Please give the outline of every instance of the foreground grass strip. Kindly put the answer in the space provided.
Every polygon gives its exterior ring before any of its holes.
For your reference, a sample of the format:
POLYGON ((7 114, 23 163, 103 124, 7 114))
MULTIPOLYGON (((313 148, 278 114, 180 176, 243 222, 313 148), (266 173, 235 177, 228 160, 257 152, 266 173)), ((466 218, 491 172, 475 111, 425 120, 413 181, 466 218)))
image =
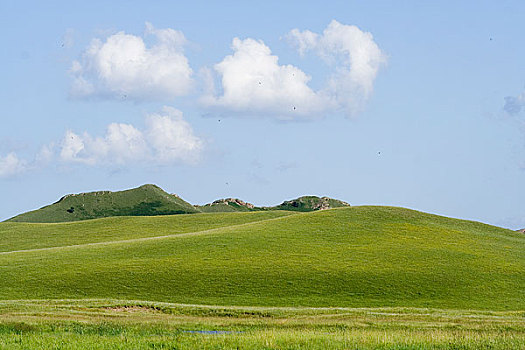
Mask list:
POLYGON ((77 300, 43 301, 0 301, 0 349, 144 349, 347 349, 525 349, 525 312, 506 312, 401 308, 282 308, 211 306, 117 300, 77 300))

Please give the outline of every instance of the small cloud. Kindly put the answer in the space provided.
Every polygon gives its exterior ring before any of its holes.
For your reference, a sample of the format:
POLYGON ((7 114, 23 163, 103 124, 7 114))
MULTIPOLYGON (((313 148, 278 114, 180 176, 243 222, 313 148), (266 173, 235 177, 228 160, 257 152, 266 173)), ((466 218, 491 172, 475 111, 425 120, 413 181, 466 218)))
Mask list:
POLYGON ((44 145, 41 147, 35 158, 35 163, 38 164, 46 164, 50 162, 54 159, 55 155, 55 143, 49 143, 51 144, 44 145))
POLYGON ((288 40, 297 48, 298 52, 302 55, 309 51, 313 51, 330 65, 334 67, 334 71, 327 88, 327 93, 335 98, 339 107, 343 109, 347 115, 352 115, 360 111, 372 92, 374 81, 381 66, 385 64, 388 59, 375 42, 371 33, 362 31, 356 26, 342 24, 333 19, 320 35, 307 30, 301 31, 294 29, 287 36, 288 40))
POLYGON ((194 135, 191 125, 184 120, 182 112, 172 107, 165 107, 161 113, 147 115, 145 119, 145 128, 141 131, 131 124, 113 123, 108 125, 105 136, 93 137, 85 132, 80 135, 68 129, 59 147, 59 157, 62 162, 79 163, 92 166, 102 164, 115 164, 120 165, 148 161, 160 164, 168 164, 180 162, 193 164, 198 162, 202 150, 204 146, 204 141, 194 135))
POLYGON ((503 107, 506 112, 511 115, 516 115, 520 113, 523 107, 524 109, 525 107, 525 92, 522 92, 520 95, 516 96, 509 96, 505 97, 505 102, 504 107, 503 107))
POLYGON ((19 159, 16 153, 12 152, 3 157, 0 155, 0 178, 6 178, 14 176, 27 170, 28 166, 26 161, 19 159))
POLYGON ((187 42, 182 32, 171 29, 157 29, 147 22, 144 36, 135 36, 122 31, 108 37, 104 40, 93 39, 88 47, 84 51, 80 60, 73 61, 69 72, 73 78, 71 89, 71 96, 79 98, 97 97, 108 99, 120 99, 124 96, 128 99, 136 101, 167 100, 189 93, 193 85, 192 70, 185 55, 183 49, 187 42), (152 46, 145 43, 148 38, 154 39, 152 46))
POLYGON ((180 161, 193 164, 198 162, 202 150, 204 146, 203 140, 194 135, 192 127, 188 122, 184 120, 182 112, 172 107, 164 107, 162 114, 152 114, 147 116, 146 121, 146 131, 145 133, 146 139, 153 151, 153 156, 158 162, 165 163, 180 161))

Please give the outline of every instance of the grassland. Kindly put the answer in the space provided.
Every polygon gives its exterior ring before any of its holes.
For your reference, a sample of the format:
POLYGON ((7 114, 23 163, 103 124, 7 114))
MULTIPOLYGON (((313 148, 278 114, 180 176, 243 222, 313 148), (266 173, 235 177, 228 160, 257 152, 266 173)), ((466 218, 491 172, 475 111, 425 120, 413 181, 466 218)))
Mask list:
POLYGON ((519 349, 525 348, 525 314, 521 312, 498 312, 401 308, 367 308, 363 309, 341 308, 286 308, 201 306, 164 303, 138 302, 110 300, 51 300, 47 301, 14 301, 0 302, 0 348, 5 349, 350 349, 519 349))
POLYGON ((525 235, 485 224, 448 218, 400 208, 363 206, 311 212, 257 211, 238 213, 214 213, 145 217, 118 217, 67 223, 38 224, 10 222, 0 223, 0 281, 0 344, 1 349, 130 349, 170 348, 179 349, 518 349, 525 347, 525 235), (210 335, 201 331, 225 331, 210 335))
MULTIPOLYGON (((105 232, 109 240, 92 244, 96 231, 90 235, 74 234, 74 224, 47 224, 42 226, 69 227, 71 245, 32 251, 27 240, 18 241, 15 234, 0 255, 0 277, 9 283, 0 285, 0 299, 46 299, 111 298, 201 304, 261 306, 360 307, 422 307, 462 309, 525 310, 525 240, 522 234, 482 224, 440 217, 400 208, 384 207, 353 207, 280 216, 282 211, 242 213, 243 218, 254 218, 255 222, 223 227, 211 226, 235 217, 235 213, 198 214, 210 221, 193 231, 189 227, 170 231, 166 217, 148 218, 151 231, 138 229, 133 231, 137 218, 132 218, 129 227, 117 219, 89 222, 105 232)), ((44 233, 39 241, 53 246, 53 238, 46 239, 44 233)), ((183 216, 172 216, 174 221, 183 216)))
POLYGON ((283 211, 269 211, 267 212, 204 214, 195 215, 191 214, 148 217, 114 217, 97 219, 78 222, 71 222, 47 224, 39 223, 22 223, 8 222, 0 223, 0 252, 56 247, 95 243, 111 242, 161 236, 204 231, 224 227, 229 227, 286 216, 294 213, 283 211))

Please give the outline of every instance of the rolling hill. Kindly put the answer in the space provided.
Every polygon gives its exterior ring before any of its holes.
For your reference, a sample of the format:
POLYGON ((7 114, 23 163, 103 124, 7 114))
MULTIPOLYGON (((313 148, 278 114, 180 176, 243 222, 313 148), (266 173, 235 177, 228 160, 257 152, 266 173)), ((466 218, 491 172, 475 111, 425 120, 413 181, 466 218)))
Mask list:
POLYGON ((66 222, 116 216, 148 216, 182 214, 195 213, 200 212, 190 204, 178 197, 167 193, 155 185, 147 184, 134 189, 115 192, 103 191, 66 195, 55 203, 36 210, 21 214, 8 220, 14 222, 66 222))
POLYGON ((242 212, 275 210, 298 211, 308 211, 323 210, 350 205, 348 203, 326 197, 306 196, 285 202, 273 207, 257 207, 252 204, 236 198, 220 199, 205 205, 192 205, 176 195, 167 193, 156 185, 147 184, 136 188, 118 192, 104 191, 65 195, 57 202, 39 209, 24 213, 7 220, 11 222, 24 222, 41 223, 66 222, 120 216, 150 216, 222 212, 242 212))
POLYGON ((479 223, 448 218, 395 207, 362 206, 305 212, 276 210, 190 215, 109 218, 72 223, 34 224, 11 222, 0 223, 0 280, 0 299, 101 299, 144 300, 193 304, 222 305, 344 307, 415 307, 456 309, 525 310, 525 238, 523 234, 479 223))

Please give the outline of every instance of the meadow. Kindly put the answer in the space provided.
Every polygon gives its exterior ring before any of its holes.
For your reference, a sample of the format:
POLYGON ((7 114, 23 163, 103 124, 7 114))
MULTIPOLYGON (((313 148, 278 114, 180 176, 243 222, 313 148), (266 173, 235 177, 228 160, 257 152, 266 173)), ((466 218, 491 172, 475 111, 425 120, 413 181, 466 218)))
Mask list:
POLYGON ((51 300, 47 301, 9 301, 0 303, 0 348, 5 349, 408 349, 525 349, 525 314, 521 312, 502 312, 401 308, 305 308, 229 307, 107 300, 51 300))
POLYGON ((361 206, 311 212, 263 211, 228 213, 207 213, 146 217, 115 217, 69 223, 0 223, 0 336, 0 348, 117 349, 131 348, 206 349, 515 349, 525 348, 525 237, 520 233, 480 223, 449 218, 396 207, 361 206))

